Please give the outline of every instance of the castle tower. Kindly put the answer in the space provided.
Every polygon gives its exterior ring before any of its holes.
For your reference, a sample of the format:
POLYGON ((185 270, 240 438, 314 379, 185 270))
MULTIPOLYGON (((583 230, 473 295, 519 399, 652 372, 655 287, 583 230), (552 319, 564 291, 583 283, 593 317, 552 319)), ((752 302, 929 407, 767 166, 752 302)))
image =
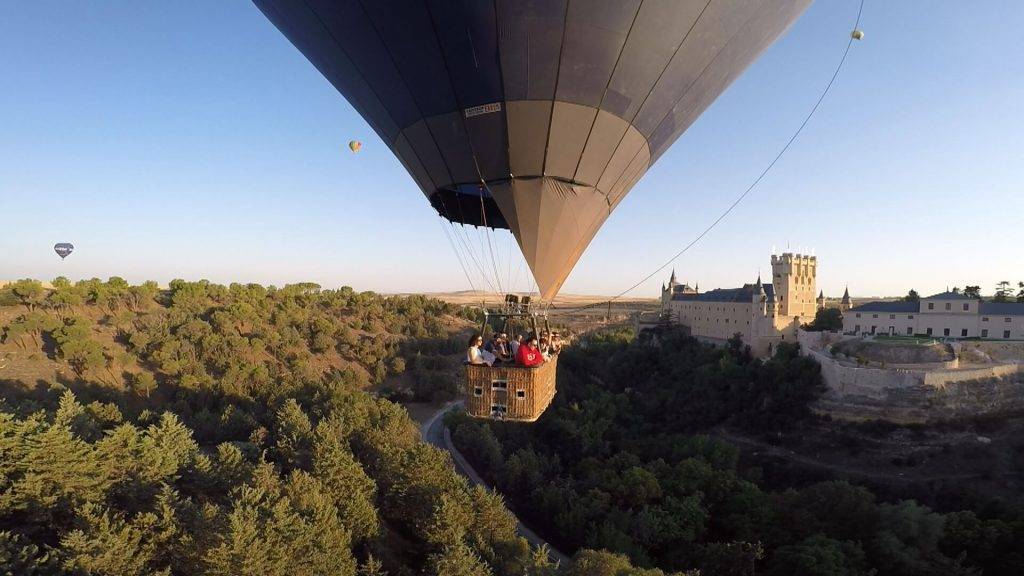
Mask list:
POLYGON ((771 259, 772 265, 774 292, 778 299, 778 315, 785 316, 807 318, 813 318, 816 312, 816 305, 814 293, 816 289, 816 257, 791 253, 784 253, 780 255, 772 255, 771 259))
POLYGON ((846 286, 841 302, 840 307, 841 312, 845 313, 847 311, 852 307, 852 304, 848 289, 846 286))

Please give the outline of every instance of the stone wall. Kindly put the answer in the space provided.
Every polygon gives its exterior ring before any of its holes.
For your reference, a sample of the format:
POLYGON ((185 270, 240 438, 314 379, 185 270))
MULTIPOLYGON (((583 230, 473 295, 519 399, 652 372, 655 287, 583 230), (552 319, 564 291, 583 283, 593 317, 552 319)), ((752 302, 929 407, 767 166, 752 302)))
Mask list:
POLYGON ((836 359, 824 350, 828 345, 845 338, 838 334, 800 332, 801 353, 815 359, 821 366, 821 371, 828 389, 817 405, 818 410, 839 418, 856 420, 881 419, 904 423, 926 422, 984 414, 1024 411, 1024 363, 1002 363, 966 369, 915 369, 867 367, 836 359))

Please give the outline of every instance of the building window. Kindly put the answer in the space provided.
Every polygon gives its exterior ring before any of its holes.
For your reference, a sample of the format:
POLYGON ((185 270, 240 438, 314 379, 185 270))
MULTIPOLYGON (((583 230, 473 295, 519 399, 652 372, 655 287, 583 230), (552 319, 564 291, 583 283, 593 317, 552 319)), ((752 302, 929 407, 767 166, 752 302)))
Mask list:
POLYGON ((895 314, 890 314, 890 319, 895 319, 895 314))
POLYGON ((877 326, 876 325, 872 325, 871 330, 871 334, 875 334, 877 326))
POLYGON ((968 328, 967 330, 966 328, 961 330, 961 337, 967 337, 968 335, 968 328))
POLYGON ((525 390, 517 390, 516 393, 516 397, 519 398, 525 398, 525 390))
POLYGON ((951 303, 947 303, 949 302, 945 303, 945 308, 947 311, 951 310, 951 303))
POLYGON ((474 388, 474 396, 478 397, 482 396, 482 387, 478 386, 474 388))
POLYGON ((988 329, 982 329, 981 333, 981 337, 983 338, 987 338, 988 336, 988 329))
POLYGON ((860 333, 860 326, 858 323, 855 327, 854 332, 856 333, 860 333))
POLYGON ((908 315, 908 317, 907 318, 911 320, 915 318, 914 317, 913 315, 908 315))
POLYGON ((933 310, 934 308, 934 303, 928 303, 928 308, 929 310, 933 310))
POLYGON ((1004 317, 1004 322, 1009 323, 1011 322, 1011 318, 1010 317, 1006 317, 1005 319, 1004 317))
POLYGON ((1005 339, 1009 339, 1010 337, 1010 330, 1005 330, 1003 333, 1003 338, 1005 339))
POLYGON ((507 390, 507 380, 493 380, 491 386, 492 390, 507 390))
POLYGON ((927 328, 926 333, 929 337, 930 336, 933 334, 933 329, 929 327, 930 328, 927 328))
POLYGON ((856 318, 860 318, 861 316, 861 314, 860 313, 856 313, 856 318))
POLYGON ((988 322, 989 321, 989 317, 982 317, 982 321, 984 322, 988 322))
POLYGON ((965 311, 969 311, 969 303, 964 303, 963 306, 963 310, 965 311))
POLYGON ((948 328, 944 328, 943 331, 943 335, 945 336, 949 336, 950 334, 950 329, 948 328))
POLYGON ((873 318, 877 319, 878 318, 878 314, 873 314, 872 317, 873 318))
POLYGON ((913 333, 913 328, 911 327, 907 327, 906 332, 907 335, 912 335, 913 333))

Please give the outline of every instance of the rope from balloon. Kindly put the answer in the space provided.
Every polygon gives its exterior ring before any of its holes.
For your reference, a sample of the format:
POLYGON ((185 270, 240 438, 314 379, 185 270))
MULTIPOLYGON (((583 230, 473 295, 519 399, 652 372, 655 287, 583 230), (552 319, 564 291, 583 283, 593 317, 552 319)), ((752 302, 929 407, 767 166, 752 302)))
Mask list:
POLYGON ((733 203, 696 237, 668 260, 656 269, 636 283, 609 299, 576 308, 561 310, 555 309, 554 313, 567 314, 609 304, 632 291, 649 280, 669 266, 707 235, 722 221, 744 200, 772 169, 791 146, 807 125, 829 92, 843 67, 854 41, 863 39, 863 33, 859 28, 865 0, 860 0, 859 7, 853 28, 842 56, 831 78, 815 103, 800 125, 775 157, 758 176, 733 203))

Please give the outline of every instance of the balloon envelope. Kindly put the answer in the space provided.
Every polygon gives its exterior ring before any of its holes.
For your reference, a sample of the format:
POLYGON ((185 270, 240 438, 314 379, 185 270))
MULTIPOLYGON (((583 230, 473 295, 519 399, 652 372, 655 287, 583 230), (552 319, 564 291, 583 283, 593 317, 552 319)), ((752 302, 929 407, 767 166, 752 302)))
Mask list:
POLYGON ((354 140, 353 140, 349 142, 349 146, 350 150, 354 153, 359 151, 362 147, 362 143, 358 141, 354 140))
POLYGON ((529 0, 461 1, 451 0, 307 0, 254 0, 257 6, 350 102, 398 157, 439 214, 453 222, 512 230, 545 300, 554 296, 604 221, 644 173, 749 64, 797 19, 812 0, 529 0))
POLYGON ((54 251, 63 259, 67 257, 74 250, 74 246, 70 243, 57 243, 54 247, 54 251))

